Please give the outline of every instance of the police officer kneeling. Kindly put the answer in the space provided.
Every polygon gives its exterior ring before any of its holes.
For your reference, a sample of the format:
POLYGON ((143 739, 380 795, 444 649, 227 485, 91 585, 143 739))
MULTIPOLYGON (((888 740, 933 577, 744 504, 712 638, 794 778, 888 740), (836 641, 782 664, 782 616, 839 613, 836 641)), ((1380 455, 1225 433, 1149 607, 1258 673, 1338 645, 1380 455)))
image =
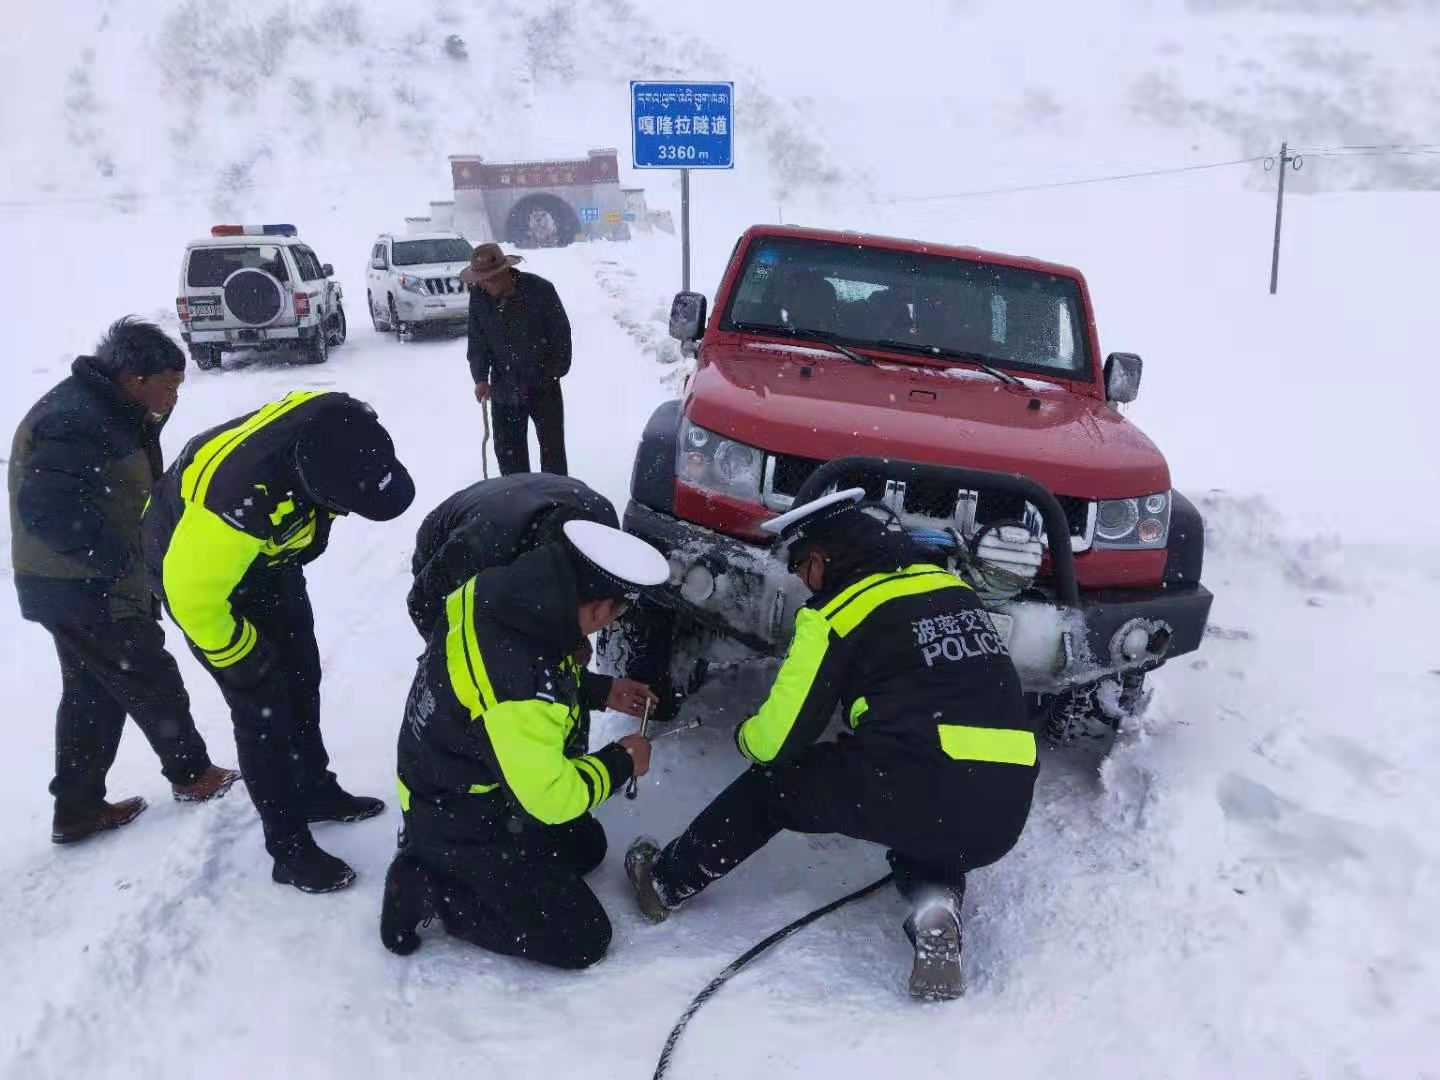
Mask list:
POLYGON ((1017 842, 1027 818, 1037 771, 1036 747, 1017 673, 993 624, 969 587, 941 567, 921 562, 905 534, 856 505, 865 493, 859 488, 822 497, 766 524, 786 548, 789 567, 815 595, 797 615, 792 643, 766 702, 736 730, 737 747, 753 766, 729 786, 663 851, 648 837, 634 842, 625 863, 643 913, 655 922, 744 861, 780 832, 835 833, 886 845, 898 888, 914 907, 904 926, 916 949, 909 990, 918 998, 943 999, 962 994, 960 913, 966 872, 1001 859, 1017 842), (814 745, 838 705, 854 734, 814 745))
POLYGON ((607 851, 605 833, 590 811, 649 768, 649 742, 631 734, 591 754, 577 742, 581 704, 573 657, 584 638, 617 619, 640 592, 668 579, 668 564, 658 552, 636 538, 594 521, 572 520, 564 524, 561 541, 540 546, 505 566, 482 571, 449 596, 444 617, 436 620, 410 692, 398 742, 399 791, 404 820, 399 851, 387 875, 381 919, 381 942, 402 956, 418 948, 417 925, 438 914, 449 934, 490 950, 564 968, 584 968, 602 958, 611 938, 610 922, 583 877, 598 866, 607 851))

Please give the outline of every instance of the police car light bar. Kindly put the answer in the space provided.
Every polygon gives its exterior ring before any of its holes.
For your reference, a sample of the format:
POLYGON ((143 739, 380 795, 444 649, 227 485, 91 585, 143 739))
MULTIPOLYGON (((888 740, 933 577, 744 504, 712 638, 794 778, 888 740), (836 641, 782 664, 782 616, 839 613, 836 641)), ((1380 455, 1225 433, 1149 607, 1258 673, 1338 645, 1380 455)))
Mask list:
POLYGON ((224 236, 261 235, 293 237, 297 235, 297 228, 290 224, 265 224, 263 225, 214 225, 211 230, 211 235, 218 237, 224 236))

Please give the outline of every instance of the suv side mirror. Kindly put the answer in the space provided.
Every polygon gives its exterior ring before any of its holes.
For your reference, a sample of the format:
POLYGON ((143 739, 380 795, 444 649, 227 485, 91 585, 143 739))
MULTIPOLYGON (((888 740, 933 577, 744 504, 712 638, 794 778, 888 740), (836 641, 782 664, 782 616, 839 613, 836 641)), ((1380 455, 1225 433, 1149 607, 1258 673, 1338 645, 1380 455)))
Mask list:
POLYGON ((1108 355, 1104 367, 1105 392, 1107 401, 1118 403, 1128 403, 1137 399, 1144 363, 1139 355, 1119 352, 1108 355))
POLYGON ((329 278, 334 276, 334 272, 333 265, 328 263, 324 263, 321 268, 323 277, 329 278))
POLYGON ((695 292, 681 292, 676 294, 673 301, 669 319, 669 334, 684 344, 694 343, 703 335, 707 317, 707 301, 705 295, 695 292))
POLYGON ((382 257, 375 257, 370 262, 370 268, 377 270, 383 270, 387 269, 386 260, 382 257))

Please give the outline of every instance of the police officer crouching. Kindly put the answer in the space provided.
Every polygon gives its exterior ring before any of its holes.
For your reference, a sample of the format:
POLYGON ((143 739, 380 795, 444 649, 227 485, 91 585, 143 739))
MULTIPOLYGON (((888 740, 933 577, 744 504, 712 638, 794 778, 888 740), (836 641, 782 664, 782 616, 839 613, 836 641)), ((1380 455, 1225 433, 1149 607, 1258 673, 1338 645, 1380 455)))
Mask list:
POLYGON ((346 793, 331 771, 320 728, 321 666, 303 567, 327 548, 333 519, 351 513, 379 522, 396 518, 414 501, 414 482, 397 458, 392 441, 369 406, 341 392, 297 392, 194 437, 158 483, 143 520, 145 557, 157 590, 197 657, 215 678, 231 710, 242 773, 263 825, 267 851, 274 857, 273 881, 316 893, 342 889, 355 878, 350 866, 316 846, 309 823, 364 820, 384 811, 382 800, 346 793))
POLYGON ((662 851, 649 837, 634 842, 625 863, 643 914, 657 922, 764 846, 777 832, 836 833, 885 845, 898 889, 914 906, 905 928, 916 949, 909 990, 920 999, 945 999, 962 994, 960 913, 967 871, 995 862, 1015 845, 1027 820, 1037 769, 1036 747, 1015 665, 971 588, 943 568, 922 562, 906 535, 857 505, 865 493, 858 488, 821 497, 766 524, 785 548, 789 567, 815 595, 797 615, 791 647, 765 703, 735 733, 739 750, 753 764, 662 851), (838 704, 852 734, 815 745, 838 704))
POLYGON ((535 548, 506 566, 485 570, 447 597, 445 616, 435 622, 410 692, 398 741, 399 791, 404 820, 399 849, 387 875, 380 930, 384 947, 404 956, 419 947, 418 925, 438 914, 449 934, 494 952, 523 957, 561 968, 584 968, 602 958, 612 931, 603 907, 582 879, 602 862, 607 846, 604 831, 590 812, 649 767, 649 741, 631 734, 590 754, 576 739, 582 708, 573 657, 584 638, 613 622, 642 591, 668 579, 666 559, 644 542, 596 521, 572 520, 563 525, 562 540, 535 548))

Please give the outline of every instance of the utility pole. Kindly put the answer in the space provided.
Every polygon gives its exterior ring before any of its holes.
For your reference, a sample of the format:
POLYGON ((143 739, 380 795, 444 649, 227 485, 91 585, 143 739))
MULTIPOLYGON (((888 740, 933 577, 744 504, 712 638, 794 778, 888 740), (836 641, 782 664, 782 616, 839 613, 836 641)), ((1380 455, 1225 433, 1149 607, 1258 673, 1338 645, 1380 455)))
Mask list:
POLYGON ((682 245, 682 291, 690 292, 690 270, 691 254, 690 231, 690 180, 689 169, 682 168, 680 172, 681 176, 681 223, 682 245))
MULTIPOLYGON (((1278 161, 1278 174, 1277 197, 1270 283, 1270 294, 1274 295, 1277 291, 1285 179, 1287 167, 1299 170, 1303 162, 1300 155, 1293 155, 1288 150, 1288 141, 1282 143, 1278 161)), ((1276 159, 1271 158, 1266 164, 1267 169, 1277 165, 1276 159)))

